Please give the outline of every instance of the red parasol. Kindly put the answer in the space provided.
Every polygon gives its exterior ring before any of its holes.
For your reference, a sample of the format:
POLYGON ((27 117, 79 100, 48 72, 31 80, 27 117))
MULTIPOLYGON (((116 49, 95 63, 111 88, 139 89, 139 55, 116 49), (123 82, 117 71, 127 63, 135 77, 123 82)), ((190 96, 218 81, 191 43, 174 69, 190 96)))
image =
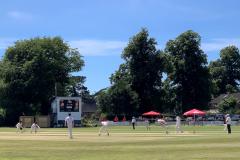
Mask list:
POLYGON ((118 117, 116 116, 115 115, 114 122, 118 122, 118 117))
POLYGON ((122 120, 124 123, 126 121, 126 117, 124 116, 122 120))
POLYGON ((205 115, 206 113, 202 111, 195 109, 191 109, 193 110, 190 110, 184 113, 183 115, 188 116, 202 115, 205 115))
POLYGON ((194 129, 193 133, 197 132, 195 130, 195 124, 196 118, 195 120, 195 115, 202 115, 200 116, 207 114, 205 112, 195 109, 191 109, 193 110, 190 110, 184 113, 183 115, 188 116, 193 116, 194 118, 194 129))
POLYGON ((161 114, 159 112, 151 111, 149 112, 144 113, 141 115, 146 116, 157 116, 161 114))

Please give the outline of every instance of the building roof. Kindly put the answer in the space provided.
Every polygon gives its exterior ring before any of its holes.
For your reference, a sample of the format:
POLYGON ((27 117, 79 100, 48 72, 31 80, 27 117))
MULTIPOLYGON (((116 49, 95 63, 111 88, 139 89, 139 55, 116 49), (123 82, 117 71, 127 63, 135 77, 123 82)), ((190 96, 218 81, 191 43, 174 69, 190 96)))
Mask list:
POLYGON ((224 94, 222 94, 215 98, 210 101, 210 104, 212 105, 216 104, 214 105, 218 105, 223 99, 231 97, 231 96, 237 99, 238 103, 240 100, 240 92, 236 92, 238 93, 224 94))

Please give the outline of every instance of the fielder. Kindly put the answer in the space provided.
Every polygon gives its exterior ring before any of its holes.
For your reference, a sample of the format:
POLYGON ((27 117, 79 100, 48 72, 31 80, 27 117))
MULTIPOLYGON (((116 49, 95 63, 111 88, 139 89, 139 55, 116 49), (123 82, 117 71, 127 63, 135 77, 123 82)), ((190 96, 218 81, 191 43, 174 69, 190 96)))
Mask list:
POLYGON ((37 132, 40 128, 38 124, 36 123, 38 122, 34 122, 31 127, 31 133, 34 131, 36 135, 37 132))
POLYGON ((69 127, 68 128, 68 135, 71 140, 73 138, 72 133, 72 129, 74 125, 74 120, 71 116, 71 113, 69 113, 69 114, 65 119, 65 126, 69 127))
POLYGON ((131 124, 132 123, 133 130, 135 130, 136 119, 133 115, 132 120, 131 124))
POLYGON ((227 127, 226 120, 227 116, 225 114, 224 119, 224 131, 228 130, 227 129, 227 127))
POLYGON ((18 132, 22 133, 23 131, 23 126, 22 121, 19 121, 16 125, 17 131, 15 132, 20 133, 18 132))
POLYGON ((108 127, 109 129, 108 125, 109 127, 109 121, 103 121, 101 122, 102 126, 99 130, 98 136, 99 135, 100 137, 102 133, 106 133, 109 137, 109 134, 108 127))
POLYGON ((145 122, 144 120, 146 127, 147 128, 145 129, 150 130, 150 123, 148 119, 145 119, 145 122))
POLYGON ((168 127, 166 122, 162 116, 161 118, 157 120, 157 121, 164 130, 165 130, 166 134, 170 133, 168 131, 168 127))
POLYGON ((176 116, 176 132, 178 133, 182 133, 183 132, 181 126, 181 118, 178 116, 176 116))
POLYGON ((231 118, 229 114, 227 114, 226 117, 226 123, 228 134, 231 134, 231 118))

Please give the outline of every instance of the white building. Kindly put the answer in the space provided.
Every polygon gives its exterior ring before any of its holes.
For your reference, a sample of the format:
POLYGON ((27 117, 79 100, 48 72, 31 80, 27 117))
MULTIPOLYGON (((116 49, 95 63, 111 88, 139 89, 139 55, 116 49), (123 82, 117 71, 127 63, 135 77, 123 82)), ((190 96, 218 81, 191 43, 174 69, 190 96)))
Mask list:
POLYGON ((76 125, 80 125, 81 121, 82 109, 82 102, 80 97, 56 97, 52 102, 51 104, 53 116, 53 125, 61 126, 64 125, 64 121, 66 117, 67 117, 70 112, 73 118, 74 118, 74 122, 76 125))

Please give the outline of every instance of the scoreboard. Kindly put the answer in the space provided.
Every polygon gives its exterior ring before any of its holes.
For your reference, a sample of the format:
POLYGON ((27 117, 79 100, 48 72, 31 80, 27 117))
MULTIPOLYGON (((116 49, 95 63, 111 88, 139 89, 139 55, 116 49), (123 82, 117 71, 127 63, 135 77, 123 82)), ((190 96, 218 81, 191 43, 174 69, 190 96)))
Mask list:
POLYGON ((52 102, 52 111, 54 119, 54 123, 59 124, 63 124, 65 119, 68 115, 70 112, 73 118, 75 123, 80 123, 81 120, 82 108, 81 98, 79 97, 56 97, 52 102))
POLYGON ((60 100, 59 104, 60 110, 59 108, 60 112, 79 112, 79 101, 77 100, 60 100))

